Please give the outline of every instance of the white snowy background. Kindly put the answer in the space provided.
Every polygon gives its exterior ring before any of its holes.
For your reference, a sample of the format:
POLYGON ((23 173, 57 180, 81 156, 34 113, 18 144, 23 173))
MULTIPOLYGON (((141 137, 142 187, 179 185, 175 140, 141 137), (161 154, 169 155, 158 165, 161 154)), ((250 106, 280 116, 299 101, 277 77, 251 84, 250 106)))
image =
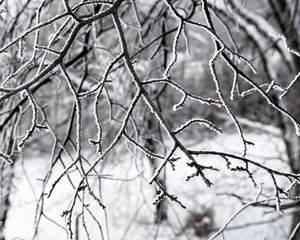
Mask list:
MULTIPOLYGON (((192 173, 190 168, 186 167, 184 156, 176 163, 176 171, 172 170, 170 166, 167 167, 167 182, 168 192, 176 195, 182 203, 186 205, 188 209, 182 209, 178 204, 168 201, 168 221, 158 225, 153 224, 154 214, 154 207, 152 203, 154 196, 154 188, 147 183, 151 176, 150 166, 147 166, 147 160, 142 161, 143 165, 131 155, 122 155, 122 159, 115 159, 113 164, 107 164, 103 170, 101 190, 106 211, 99 209, 98 205, 92 203, 90 208, 100 222, 105 239, 115 240, 120 239, 208 239, 209 235, 202 238, 193 235, 193 229, 184 227, 189 214, 211 208, 213 212, 213 219, 216 231, 225 224, 234 213, 244 206, 237 198, 228 196, 228 193, 239 195, 251 202, 256 198, 259 188, 254 188, 250 179, 243 173, 226 171, 226 163, 219 157, 203 156, 197 160, 208 166, 212 165, 221 169, 221 172, 207 172, 207 176, 214 182, 213 188, 208 188, 199 176, 186 183, 186 176, 192 173), (143 169, 145 177, 141 177, 139 169, 143 169), (135 162, 139 165, 137 169, 135 162)), ((37 200, 41 191, 42 184, 41 180, 49 169, 44 163, 48 159, 38 158, 27 158, 19 162, 16 167, 14 186, 6 230, 7 239, 32 239, 35 227, 34 223, 37 200)), ((224 235, 225 239, 235 240, 246 239, 269 239, 276 240, 287 239, 289 231, 290 219, 288 212, 283 215, 271 209, 250 206, 238 215, 229 225, 224 235), (239 229, 242 225, 248 225, 247 227, 239 229)), ((45 198, 45 213, 50 220, 42 219, 38 232, 39 239, 54 240, 67 238, 65 218, 60 215, 67 209, 74 193, 69 181, 65 176, 57 186, 49 199, 45 198)), ((279 138, 265 134, 247 134, 247 139, 256 143, 255 146, 250 146, 248 156, 274 169, 288 170, 288 166, 284 159, 284 146, 279 138)), ((241 143, 239 136, 234 134, 223 134, 213 139, 204 141, 200 144, 191 143, 193 148, 222 150, 227 152, 238 153, 241 143)), ((262 184, 263 192, 272 197, 271 179, 265 172, 253 169, 258 185, 262 184)), ((95 222, 89 218, 87 213, 86 218, 91 239, 101 239, 101 234, 95 222)), ((53 182, 63 169, 55 168, 50 182, 53 182)), ((78 175, 70 173, 71 180, 80 180, 78 175)), ((87 239, 81 228, 80 239, 87 239)))

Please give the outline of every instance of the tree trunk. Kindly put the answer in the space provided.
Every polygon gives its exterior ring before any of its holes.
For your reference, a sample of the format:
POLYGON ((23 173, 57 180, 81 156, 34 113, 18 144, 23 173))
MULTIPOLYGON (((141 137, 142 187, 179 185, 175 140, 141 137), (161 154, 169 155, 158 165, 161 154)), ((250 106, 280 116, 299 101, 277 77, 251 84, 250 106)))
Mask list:
POLYGON ((13 176, 13 166, 10 165, 8 166, 1 165, 1 179, 0 208, 0 240, 5 240, 4 229, 5 231, 5 226, 7 218, 8 211, 10 207, 10 199, 9 201, 11 189, 13 176))
MULTIPOLYGON (((12 118, 5 125, 1 125, 5 119, 6 115, 5 114, 0 117, 0 151, 5 154, 12 157, 13 163, 11 164, 7 164, 3 162, 0 162, 0 240, 5 240, 5 226, 9 209, 10 209, 10 196, 12 185, 14 164, 16 160, 16 156, 13 151, 14 149, 14 132, 16 127, 17 121, 17 114, 12 118)), ((0 109, 4 111, 11 108, 13 106, 14 100, 9 101, 4 104, 0 104, 0 109)))
MULTIPOLYGON (((167 208, 166 201, 164 198, 163 200, 159 202, 156 206, 155 219, 155 223, 159 224, 160 223, 167 219, 167 208)), ((145 147, 149 150, 154 153, 157 153, 156 144, 154 140, 150 137, 148 137, 145 143, 145 147)), ((166 183, 166 175, 165 170, 163 170, 157 179, 160 185, 165 189, 167 188, 166 183)), ((150 157, 149 156, 149 161, 152 167, 153 172, 153 174, 158 166, 157 160, 150 157)), ((154 125, 153 121, 154 120, 149 117, 146 121, 147 129, 149 130, 153 129, 153 125, 154 125)))
MULTIPOLYGON (((159 224, 160 223, 167 219, 167 203, 165 199, 162 199, 156 206, 155 219, 155 223, 159 224)), ((158 133, 158 139, 162 142, 162 138, 159 124, 155 130, 156 125, 154 119, 150 116, 146 116, 146 128, 149 133, 153 131, 158 133)), ((162 57, 162 61, 161 65, 164 71, 167 68, 168 52, 166 40, 166 37, 163 37, 161 43, 162 57)), ((151 93, 155 97, 155 101, 159 109, 161 110, 161 106, 160 99, 162 97, 165 90, 166 85, 159 89, 153 89, 151 93)), ((145 147, 154 153, 158 153, 157 145, 152 138, 147 138, 145 143, 145 147)), ((163 169, 157 179, 158 183, 167 191, 166 178, 166 171, 167 170, 163 169)), ((149 160, 152 167, 153 173, 158 166, 157 160, 149 157, 149 160)), ((164 22, 162 22, 162 34, 165 34, 167 30, 164 22)), ((166 20, 166 11, 163 15, 166 20)))
MULTIPOLYGON (((297 23, 290 22, 292 14, 291 11, 292 7, 289 7, 289 2, 285 0, 277 0, 276 2, 278 7, 277 14, 276 11, 276 6, 272 7, 276 17, 277 22, 286 38, 288 47, 297 51, 300 51, 300 37, 298 34, 298 28, 297 23)), ((282 119, 282 127, 286 149, 288 160, 289 158, 289 164, 293 173, 298 174, 300 173, 300 138, 296 135, 294 126, 284 116, 282 119)), ((290 111, 297 120, 300 121, 300 101, 299 97, 300 89, 300 81, 298 80, 293 86, 288 93, 285 98, 285 106, 288 111, 290 111)), ((300 221, 300 204, 296 207, 292 219, 291 234, 300 221)), ((292 53, 293 60, 292 58, 294 73, 291 75, 294 75, 300 72, 300 58, 292 53)), ((300 186, 298 183, 292 191, 291 195, 300 197, 300 186)), ((294 240, 300 240, 300 230, 293 239, 294 240)), ((272 0, 268 0, 272 4, 272 0)))
MULTIPOLYGON (((12 186, 13 174, 13 169, 15 160, 12 156, 13 163, 8 165, 9 164, 1 163, 0 170, 0 240, 5 240, 5 236, 4 234, 6 221, 7 219, 8 212, 10 208, 10 195, 12 186)), ((6 130, 4 127, 4 132, 0 132, 1 136, 1 143, 0 150, 4 153, 8 155, 12 155, 13 143, 13 138, 11 132, 13 129, 6 130), (5 142, 9 142, 6 146, 5 142)))
MULTIPOLYGON (((291 169, 294 174, 300 174, 300 138, 296 135, 294 125, 286 119, 284 119, 282 126, 287 155, 291 169)), ((297 120, 300 120, 300 101, 299 97, 300 89, 300 82, 298 81, 293 87, 288 94, 286 100, 286 108, 294 115, 297 120)), ((295 208, 295 212, 293 215, 291 229, 291 233, 300 221, 300 204, 295 208)), ((298 183, 291 192, 291 196, 300 197, 300 186, 298 183)), ((297 232, 295 240, 300 240, 300 232, 297 232)), ((300 71, 300 65, 298 65, 298 71, 300 71)))
MULTIPOLYGON (((285 121, 284 120, 284 124, 282 126, 284 137, 284 142, 286 147, 286 151, 289 162, 290 168, 291 166, 291 171, 296 174, 300 173, 300 147, 299 149, 300 144, 299 137, 296 136, 294 128, 285 121)), ((295 211, 292 217, 292 221, 291 228, 290 232, 292 233, 295 228, 300 221, 300 205, 293 210, 295 211)), ((296 184, 292 190, 291 195, 292 196, 300 196, 300 185, 298 184, 297 185, 296 184)), ((300 240, 300 234, 299 232, 296 236, 295 240, 300 240)))

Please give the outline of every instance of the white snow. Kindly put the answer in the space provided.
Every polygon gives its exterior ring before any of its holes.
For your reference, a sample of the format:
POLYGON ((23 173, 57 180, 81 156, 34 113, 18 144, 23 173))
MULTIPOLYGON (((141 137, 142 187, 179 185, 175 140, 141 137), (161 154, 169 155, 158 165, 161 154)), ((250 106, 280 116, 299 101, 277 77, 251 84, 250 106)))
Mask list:
MULTIPOLYGON (((250 201, 254 200, 259 189, 255 189, 245 173, 233 172, 226 170, 226 164, 222 158, 211 156, 200 156, 198 161, 207 166, 212 166, 220 168, 222 172, 206 171, 207 176, 215 185, 209 189, 200 177, 194 178, 187 183, 184 179, 195 171, 186 165, 186 157, 178 151, 177 155, 183 157, 175 163, 175 172, 167 164, 167 180, 168 192, 177 196, 180 201, 187 206, 187 210, 183 209, 177 204, 169 201, 168 208, 169 220, 159 226, 153 224, 155 206, 151 205, 154 198, 154 187, 147 184, 152 174, 147 160, 136 159, 131 155, 120 154, 102 169, 103 176, 101 186, 103 201, 106 207, 106 213, 89 197, 89 202, 91 210, 101 224, 104 238, 113 240, 122 239, 200 239, 193 235, 192 229, 184 229, 185 222, 191 212, 200 212, 207 208, 212 208, 214 213, 215 230, 224 225, 231 215, 242 207, 241 201, 223 194, 234 193, 242 196, 250 201), (140 176, 142 168, 145 179, 140 176)), ((6 235, 8 240, 17 239, 32 239, 34 232, 34 219, 35 209, 42 186, 42 179, 48 170, 47 159, 42 158, 24 159, 24 169, 21 163, 17 164, 13 192, 11 198, 11 207, 6 228, 6 235)), ((235 240, 246 239, 269 239, 276 240, 287 239, 289 228, 290 217, 271 211, 273 209, 249 207, 244 211, 230 224, 228 228, 258 222, 279 217, 278 221, 235 230, 225 231, 225 239, 235 240)), ((249 147, 249 157, 276 169, 290 171, 284 159, 284 147, 280 139, 266 135, 246 134, 246 139, 257 144, 249 147)), ((68 208, 73 196, 73 189, 65 176, 54 190, 50 198, 45 197, 45 215, 66 228, 65 219, 60 215, 68 208)), ((193 149, 210 150, 212 149, 234 153, 238 153, 242 147, 241 142, 237 134, 222 134, 213 139, 198 144, 194 144, 193 149)), ((38 233, 39 239, 46 240, 68 239, 66 231, 49 220, 42 218, 38 233)), ((255 173, 255 178, 258 184, 263 184, 264 193, 272 196, 271 179, 265 172, 251 168, 255 173)), ((95 221, 86 213, 85 215, 91 239, 101 239, 100 231, 95 221)), ((50 186, 64 169, 56 167, 45 192, 49 192, 50 186)), ((71 179, 77 184, 80 179, 77 173, 70 173, 71 179)), ((84 233, 84 229, 80 227, 80 240, 88 239, 84 233)), ((80 203, 75 209, 75 213, 79 213, 81 209, 80 203)), ((285 183, 284 179, 278 179, 279 182, 285 183)), ((96 184, 94 191, 97 192, 96 184)), ((90 177, 91 182, 94 177, 90 177)))

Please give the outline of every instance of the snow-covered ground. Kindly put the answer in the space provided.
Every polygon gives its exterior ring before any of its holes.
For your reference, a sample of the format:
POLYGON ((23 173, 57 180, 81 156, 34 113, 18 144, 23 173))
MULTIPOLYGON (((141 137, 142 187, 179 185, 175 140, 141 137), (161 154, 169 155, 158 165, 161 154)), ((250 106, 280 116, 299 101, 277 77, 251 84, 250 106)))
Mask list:
MULTIPOLYGON (((203 165, 219 167, 221 172, 206 171, 208 178, 214 182, 213 188, 208 188, 200 177, 194 178, 188 182, 185 181, 186 177, 194 172, 187 166, 184 157, 180 152, 176 154, 183 157, 175 164, 175 172, 167 165, 167 180, 168 192, 174 194, 188 209, 182 209, 176 202, 168 202, 168 221, 158 226, 153 223, 155 208, 152 203, 155 191, 153 187, 148 184, 151 174, 149 164, 130 155, 121 155, 110 164, 106 164, 102 170, 101 191, 106 210, 102 210, 91 198, 89 208, 101 225, 101 230, 96 221, 92 219, 88 212, 84 213, 90 239, 109 239, 113 240, 126 239, 160 239, 199 239, 193 233, 193 229, 186 226, 186 221, 192 213, 200 213, 207 209, 212 209, 215 232, 222 227, 230 217, 244 205, 236 198, 227 194, 239 195, 252 202, 256 197, 260 188, 254 188, 252 183, 245 173, 233 172, 226 170, 226 163, 222 158, 214 156, 202 156, 198 159, 203 165), (142 178, 140 170, 144 170, 142 178)), ((32 239, 35 228, 34 222, 37 202, 43 184, 41 180, 48 171, 47 159, 39 158, 25 159, 17 165, 11 203, 6 230, 7 239, 32 239)), ((248 207, 230 223, 224 235, 225 239, 235 240, 246 239, 265 239, 280 240, 288 238, 290 217, 278 213, 268 208, 248 207), (267 224, 262 222, 275 219, 267 224), (243 225, 249 225, 245 228, 238 228, 243 225)), ((41 220, 38 231, 38 239, 47 240, 68 239, 67 234, 65 220, 61 215, 69 206, 72 199, 74 190, 65 176, 55 189, 50 198, 46 197, 44 203, 45 215, 41 220)), ((249 146, 248 157, 276 169, 290 171, 284 160, 284 148, 282 143, 279 139, 265 135, 250 134, 246 136, 247 140, 254 142, 256 146, 249 146)), ((222 134, 216 138, 192 145, 192 148, 204 150, 212 149, 239 154, 242 148, 240 138, 234 134, 222 134)), ((256 182, 263 187, 263 193, 272 196, 271 179, 265 172, 253 169, 256 182)), ((51 185, 64 168, 58 168, 53 169, 53 175, 45 192, 49 192, 51 185)), ((78 240, 89 239, 81 226, 78 240)), ((70 173, 70 178, 76 183, 81 178, 75 173, 70 173)), ((75 215, 81 211, 81 206, 76 206, 75 215)), ((284 179, 278 179, 280 181, 285 185, 284 179)), ((208 235, 200 239, 208 239, 208 235)), ((80 226, 82 216, 79 216, 80 226)), ((72 220, 75 224, 76 216, 72 220)), ((217 239, 222 239, 220 235, 217 239)))

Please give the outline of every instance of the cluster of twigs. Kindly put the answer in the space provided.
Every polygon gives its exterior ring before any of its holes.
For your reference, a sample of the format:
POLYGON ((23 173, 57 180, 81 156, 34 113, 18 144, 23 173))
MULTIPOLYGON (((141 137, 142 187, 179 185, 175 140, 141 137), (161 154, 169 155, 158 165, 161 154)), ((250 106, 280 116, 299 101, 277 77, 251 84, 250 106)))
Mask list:
MULTIPOLYGON (((67 0, 63 1, 63 11, 47 19, 42 16, 52 1, 43 0, 32 15, 30 23, 16 37, 14 35, 17 24, 22 15, 27 13, 27 6, 31 4, 29 0, 15 18, 15 23, 5 35, 4 44, 0 49, 0 54, 4 55, 11 51, 13 53, 17 51, 21 64, 6 76, 2 74, 0 90, 0 104, 4 105, 12 99, 18 99, 11 109, 1 113, 0 129, 3 130, 5 125, 17 114, 22 114, 22 106, 30 107, 32 113, 30 126, 24 135, 15 140, 15 151, 22 151, 37 131, 49 131, 53 139, 50 170, 43 180, 43 191, 38 200, 36 222, 37 226, 44 215, 43 206, 46 197, 50 197, 62 178, 67 176, 72 168, 80 173, 81 179, 74 187, 74 197, 69 207, 63 214, 67 220, 69 236, 71 240, 74 234, 72 224, 74 207, 78 202, 82 203, 83 226, 89 236, 84 218, 86 210, 93 217, 93 213, 85 203, 85 197, 87 193, 105 210, 105 205, 92 187, 89 177, 92 173, 98 174, 97 166, 124 140, 131 144, 148 156, 159 160, 160 164, 149 181, 150 184, 155 184, 159 190, 155 203, 165 198, 177 202, 180 206, 185 207, 176 196, 167 192, 157 179, 163 169, 169 164, 175 169, 177 161, 187 161, 187 166, 194 169, 196 173, 186 178, 200 177, 208 187, 214 185, 204 172, 220 170, 215 167, 201 165, 197 160, 197 156, 204 155, 220 156, 225 162, 229 170, 236 172, 246 172, 255 185, 255 177, 248 166, 254 166, 263 170, 269 175, 274 188, 274 195, 277 205, 277 210, 280 211, 282 195, 288 198, 290 188, 299 183, 300 175, 275 170, 247 158, 247 148, 250 142, 246 140, 242 127, 228 103, 229 99, 233 100, 247 94, 258 92, 270 106, 284 115, 294 124, 296 134, 300 133, 299 122, 292 114, 271 98, 269 92, 273 89, 281 91, 282 99, 299 77, 299 72, 292 82, 285 88, 273 81, 265 86, 260 85, 239 67, 238 60, 247 66, 252 72, 257 72, 251 62, 239 53, 237 47, 233 50, 217 32, 211 12, 220 17, 224 15, 232 21, 232 16, 223 9, 205 0, 201 1, 194 0, 182 5, 190 5, 183 10, 179 1, 164 0, 163 3, 154 0, 145 16, 139 16, 144 11, 133 1, 124 0, 108 1, 92 0, 73 3, 67 0), (174 112, 185 106, 188 99, 203 104, 222 107, 232 120, 243 144, 243 152, 241 156, 224 152, 195 150, 190 150, 179 136, 195 124, 199 124, 218 133, 222 133, 221 129, 208 119, 192 118, 180 126, 173 128, 151 94, 149 87, 159 88, 161 85, 170 87, 182 95, 181 100, 173 107, 174 112), (179 44, 182 38, 189 45, 187 30, 190 26, 196 31, 203 31, 209 34, 215 48, 208 65, 215 87, 216 99, 199 96, 187 90, 172 78, 172 71, 178 62, 179 44), (101 32, 109 31, 108 37, 119 42, 116 47, 106 51, 113 51, 114 58, 107 66, 103 74, 91 87, 82 89, 88 74, 84 74, 80 83, 73 77, 74 67, 71 74, 72 66, 83 59, 87 69, 90 63, 86 56, 96 48, 96 41, 87 39, 79 53, 73 48, 85 30, 87 35, 97 34, 97 24, 112 21, 110 28, 101 32), (46 85, 57 77, 66 83, 74 103, 70 117, 68 130, 65 138, 61 139, 49 120, 46 109, 37 99, 37 93, 46 85), (125 113, 119 123, 118 131, 106 147, 103 143, 105 130, 101 120, 100 100, 107 99, 112 102, 107 92, 110 85, 115 81, 113 73, 124 67, 129 74, 126 80, 132 84, 131 93, 123 97, 130 103, 122 106, 125 113), (135 113, 141 103, 146 103, 148 111, 153 114, 172 145, 168 147, 168 153, 164 155, 147 149, 133 132, 140 132, 139 126, 132 124, 135 120, 135 113), (160 77, 144 79, 138 74, 135 65, 139 61, 138 56, 163 40, 168 36, 172 36, 171 56, 160 77), (98 157, 92 161, 88 161, 83 157, 82 148, 84 130, 82 100, 93 97, 93 113, 98 139, 89 141, 97 149, 98 157), (148 23, 151 16, 160 17, 164 14, 154 15, 162 10, 177 25, 150 40, 149 35, 156 22, 148 23), (130 37, 127 32, 125 17, 128 9, 134 12, 142 45, 133 52, 130 37), (222 76, 217 74, 218 61, 222 61, 232 70, 234 77, 230 94, 222 89, 222 76), (62 153, 67 154, 72 160, 69 165, 64 165, 64 170, 52 184, 50 190, 46 193, 52 169, 58 161, 62 162, 62 153), (235 91, 240 80, 251 86, 247 93, 240 94, 235 91), (292 183, 286 191, 277 182, 278 176, 286 178, 292 183), (40 33, 46 29, 54 29, 46 44, 40 33), (202 14, 206 20, 205 24, 192 19, 197 14, 202 14), (241 162, 240 167, 230 167, 233 159, 241 162), (186 160, 176 158, 178 151, 185 153, 186 160), (30 52, 26 47, 33 35, 34 40, 30 52), (75 154, 66 147, 70 141, 75 154), (75 135, 76 141, 72 140, 71 133, 75 135), (115 49, 120 49, 116 56, 115 49), (10 35, 15 37, 9 40, 10 35)), ((0 157, 6 165, 12 163, 11 154, 0 152, 0 157)), ((238 23, 245 32, 252 36, 240 20, 238 23)), ((266 63, 264 67, 271 79, 270 67, 266 63)), ((226 1, 234 9, 235 1, 226 1)), ((243 16, 240 9, 235 8, 238 13, 243 16)), ((101 231, 100 223, 96 220, 101 231)), ((283 51, 277 47, 277 51, 283 51)))

